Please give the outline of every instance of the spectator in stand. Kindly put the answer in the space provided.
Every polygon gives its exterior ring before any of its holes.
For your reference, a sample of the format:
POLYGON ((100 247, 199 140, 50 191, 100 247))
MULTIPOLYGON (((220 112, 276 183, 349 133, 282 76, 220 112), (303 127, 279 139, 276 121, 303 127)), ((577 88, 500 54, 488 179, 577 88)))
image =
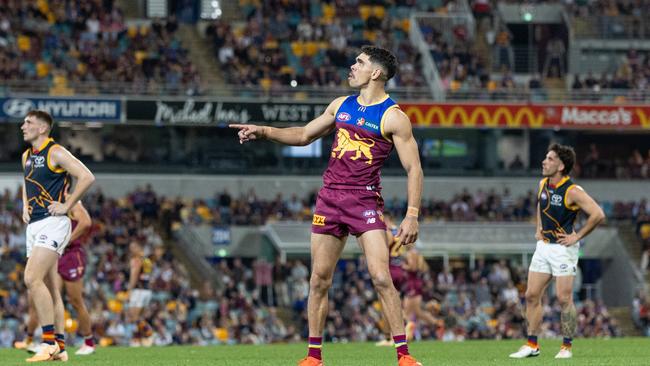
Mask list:
POLYGON ((566 72, 565 63, 566 51, 566 47, 563 40, 559 38, 553 38, 548 41, 546 48, 546 57, 543 70, 543 77, 562 78, 566 72), (549 73, 554 69, 558 71, 555 73, 549 73))

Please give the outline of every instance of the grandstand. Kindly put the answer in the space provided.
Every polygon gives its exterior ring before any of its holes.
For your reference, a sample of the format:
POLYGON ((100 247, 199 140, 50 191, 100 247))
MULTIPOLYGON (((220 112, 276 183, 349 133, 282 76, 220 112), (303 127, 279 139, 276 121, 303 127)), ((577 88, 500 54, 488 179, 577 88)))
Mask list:
MULTIPOLYGON (((616 337, 650 337, 650 203, 647 190, 650 177, 650 31, 644 21, 646 1, 530 2, 471 0, 395 0, 299 1, 262 0, 208 1, 45 0, 41 1, 0 1, 0 298, 0 348, 8 348, 26 335, 25 240, 22 220, 21 155, 26 148, 19 126, 28 110, 44 109, 56 119, 55 138, 96 173, 97 184, 83 201, 94 221, 84 288, 94 334, 100 347, 128 347, 132 338, 128 315, 129 243, 139 241, 152 262, 152 301, 143 314, 152 326, 152 346, 188 345, 205 346, 301 343, 307 341, 307 301, 310 273, 310 225, 333 135, 303 147, 287 147, 265 142, 241 145, 228 123, 300 126, 320 115, 334 97, 353 93, 345 81, 361 46, 374 43, 397 54, 400 68, 386 88, 411 120, 425 177, 418 246, 430 268, 424 276, 424 307, 437 323, 417 327, 416 341, 506 340, 526 337, 524 310, 527 270, 533 255, 537 188, 547 147, 554 141, 574 146, 578 157, 572 177, 596 199, 607 215, 607 223, 590 234, 581 250, 575 293, 579 317, 577 338, 588 338, 593 352, 599 352, 598 341, 616 337)), ((331 343, 374 342, 383 339, 380 307, 361 249, 350 239, 334 274, 324 340, 331 343)), ((385 211, 397 219, 407 211, 405 174, 399 158, 393 153, 384 164, 382 180, 385 211)), ((561 338, 558 300, 551 288, 544 297, 543 338, 561 338)), ((72 345, 82 343, 72 306, 66 306, 66 331, 72 345)), ((423 359, 436 359, 422 347, 423 359)))

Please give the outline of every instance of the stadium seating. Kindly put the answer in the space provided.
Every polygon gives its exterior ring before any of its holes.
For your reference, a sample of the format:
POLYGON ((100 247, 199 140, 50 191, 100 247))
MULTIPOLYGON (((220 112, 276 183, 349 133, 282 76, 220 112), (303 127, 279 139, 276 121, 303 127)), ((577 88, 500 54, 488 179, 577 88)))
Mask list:
POLYGON ((206 35, 211 38, 215 49, 215 55, 222 66, 228 83, 238 85, 259 85, 266 89, 292 85, 290 81, 296 81, 295 86, 343 86, 355 55, 355 47, 371 43, 386 47, 396 52, 400 62, 400 71, 390 85, 402 87, 424 86, 423 79, 418 71, 417 54, 408 41, 408 8, 398 5, 389 7, 378 5, 356 5, 351 3, 323 4, 314 2, 302 8, 290 2, 277 1, 251 2, 240 2, 242 10, 246 15, 245 25, 216 21, 206 29, 206 35))
POLYGON ((0 33, 0 79, 6 83, 14 81, 29 81, 48 84, 52 95, 71 95, 75 84, 81 82, 94 84, 94 89, 84 91, 98 93, 128 92, 133 94, 164 91, 168 94, 192 94, 198 90, 198 75, 176 35, 178 25, 175 19, 134 22, 125 21, 122 11, 110 1, 103 2, 89 1, 64 5, 62 1, 49 2, 3 2, 2 28, 0 33), (67 6, 77 7, 70 10, 67 6))

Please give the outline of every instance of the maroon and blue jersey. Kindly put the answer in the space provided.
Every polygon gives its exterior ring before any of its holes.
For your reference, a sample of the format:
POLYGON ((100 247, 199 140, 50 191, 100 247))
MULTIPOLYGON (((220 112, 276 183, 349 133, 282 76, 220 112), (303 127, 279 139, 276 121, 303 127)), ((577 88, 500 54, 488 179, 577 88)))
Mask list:
POLYGON ((379 103, 368 105, 360 104, 358 95, 347 96, 335 115, 336 134, 327 169, 323 176, 324 186, 328 188, 347 187, 365 187, 369 190, 380 190, 380 171, 383 164, 390 154, 393 148, 393 142, 384 134, 384 124, 387 113, 391 108, 400 108, 388 95, 379 103))

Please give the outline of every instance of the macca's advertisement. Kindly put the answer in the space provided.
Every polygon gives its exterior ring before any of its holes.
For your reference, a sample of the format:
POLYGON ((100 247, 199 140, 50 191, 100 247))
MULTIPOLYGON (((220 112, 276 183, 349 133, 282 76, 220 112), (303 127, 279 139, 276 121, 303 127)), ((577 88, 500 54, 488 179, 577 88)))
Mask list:
POLYGON ((402 110, 408 115, 414 126, 420 127, 475 128, 558 128, 581 129, 650 129, 650 106, 632 105, 600 105, 596 106, 575 104, 557 105, 478 104, 410 104, 406 103, 401 105, 402 110))

